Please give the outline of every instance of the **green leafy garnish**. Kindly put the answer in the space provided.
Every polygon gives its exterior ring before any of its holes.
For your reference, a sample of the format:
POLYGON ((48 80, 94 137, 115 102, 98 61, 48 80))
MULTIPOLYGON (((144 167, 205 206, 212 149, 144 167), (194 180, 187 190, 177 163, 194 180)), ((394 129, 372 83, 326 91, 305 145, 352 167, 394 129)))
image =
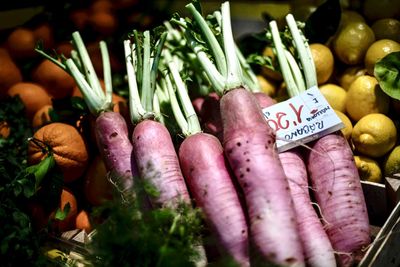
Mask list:
POLYGON ((395 99, 400 100, 400 52, 392 52, 377 62, 376 63, 374 69, 374 75, 377 79, 381 88, 386 94, 395 99))

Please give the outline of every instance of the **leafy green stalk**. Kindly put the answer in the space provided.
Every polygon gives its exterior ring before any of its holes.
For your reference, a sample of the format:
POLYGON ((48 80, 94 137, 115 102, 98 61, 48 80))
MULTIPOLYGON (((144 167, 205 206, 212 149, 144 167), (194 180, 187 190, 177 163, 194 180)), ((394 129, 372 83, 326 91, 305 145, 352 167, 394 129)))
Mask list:
MULTIPOLYGON (((151 69, 150 64, 151 64, 150 59, 150 54, 151 50, 150 45, 150 32, 146 30, 143 34, 143 56, 142 75, 143 75, 142 79, 141 90, 140 89, 141 95, 141 102, 145 110, 152 110, 152 97, 151 93, 150 72, 151 69)), ((135 46, 138 47, 138 44, 135 46)))
POLYGON ((129 107, 131 119, 132 121, 137 122, 141 120, 145 116, 146 112, 143 107, 141 103, 138 88, 137 82, 134 65, 134 60, 137 58, 132 47, 134 47, 133 44, 131 48, 131 40, 124 40, 124 48, 126 61, 127 75, 128 79, 129 95, 129 107))
POLYGON ((243 86, 242 77, 242 73, 239 61, 237 57, 236 50, 236 46, 234 41, 232 29, 231 24, 230 9, 230 5, 228 1, 222 3, 221 7, 222 23, 222 32, 223 38, 224 50, 226 57, 227 65, 228 69, 225 90, 229 90, 234 89, 238 87, 243 86))
POLYGON ((287 23, 293 38, 294 43, 298 53, 303 70, 305 78, 307 89, 317 85, 317 81, 316 72, 313 59, 309 48, 308 43, 301 31, 298 29, 297 24, 292 14, 287 14, 286 19, 287 23))
POLYGON ((291 97, 298 94, 299 90, 292 74, 292 72, 288 62, 287 59, 283 43, 282 42, 276 21, 271 21, 269 24, 270 29, 276 53, 282 74, 283 77, 286 84, 287 89, 291 97))
POLYGON ((172 82, 168 74, 167 73, 164 77, 164 84, 166 88, 168 91, 170 104, 176 121, 182 132, 186 137, 188 134, 188 123, 181 109, 175 94, 175 90, 174 90, 172 82))
POLYGON ((53 57, 36 47, 36 51, 70 74, 74 79, 77 84, 89 109, 92 114, 96 116, 105 111, 112 111, 112 99, 111 70, 109 57, 106 44, 104 41, 100 42, 100 48, 102 57, 104 72, 104 76, 106 87, 106 93, 103 92, 98 78, 86 48, 79 32, 74 32, 72 35, 74 48, 75 48, 72 58, 67 59, 61 55, 61 63, 58 58, 53 57))
POLYGON ((214 90, 220 95, 224 94, 225 82, 225 77, 221 75, 214 64, 209 58, 202 45, 197 41, 195 39, 190 32, 186 31, 185 36, 188 42, 187 43, 189 47, 191 47, 199 62, 214 88, 214 90))
POLYGON ((90 86, 96 95, 100 98, 104 97, 104 94, 102 89, 98 78, 88 53, 83 41, 78 31, 72 33, 72 40, 74 47, 77 51, 80 59, 82 63, 83 72, 90 86))
POLYGON ((107 45, 104 41, 100 41, 100 49, 102 57, 103 72, 104 74, 105 92, 106 102, 111 104, 112 100, 112 91, 113 91, 112 87, 112 83, 111 70, 109 54, 108 52, 107 45))
POLYGON ((221 75, 226 76, 227 74, 227 64, 224 53, 215 36, 208 25, 206 21, 200 13, 191 2, 190 4, 186 5, 186 8, 188 8, 198 25, 202 33, 205 37, 206 42, 208 43, 208 47, 210 47, 214 58, 216 63, 216 66, 221 75))
MULTIPOLYGON (((136 45, 135 48, 136 59, 135 64, 136 62, 135 67, 137 80, 137 84, 138 88, 142 88, 141 82, 143 81, 143 63, 142 46, 138 45, 136 45)), ((139 36, 139 32, 136 30, 134 30, 133 33, 134 40, 136 44, 139 44, 141 41, 141 37, 139 36)))
MULTIPOLYGON (((187 122, 187 127, 185 124, 185 128, 182 128, 182 132, 187 136, 197 133, 201 132, 201 128, 200 125, 199 120, 189 97, 187 89, 180 75, 176 62, 173 61, 173 59, 168 50, 165 50, 164 54, 166 63, 170 72, 176 88, 179 98, 180 102, 182 105, 182 109, 187 122)), ((176 99, 176 95, 170 90, 171 105, 175 105, 176 107, 173 106, 173 111, 177 110, 176 116, 178 120, 180 118, 179 113, 178 101, 174 99, 176 99)))
POLYGON ((161 54, 161 50, 164 45, 167 36, 167 32, 163 32, 160 36, 153 50, 153 56, 152 58, 151 39, 150 32, 146 30, 143 34, 143 44, 141 44, 141 40, 137 40, 133 45, 129 39, 124 41, 124 49, 125 53, 128 78, 128 82, 130 95, 129 99, 130 113, 131 119, 134 124, 136 124, 145 119, 156 119, 156 113, 153 107, 154 99, 154 95, 156 87, 156 76, 158 71, 158 67, 161 54), (143 48, 143 62, 141 70, 137 69, 136 71, 142 73, 142 80, 138 82, 138 77, 135 71, 135 66, 139 56, 134 52, 143 48), (140 83, 141 88, 137 87, 140 83))
POLYGON ((196 83, 197 87, 197 92, 201 95, 207 95, 210 91, 211 85, 206 73, 201 66, 198 59, 191 49, 186 45, 186 40, 184 34, 185 28, 178 25, 180 28, 180 30, 173 28, 170 22, 166 21, 164 24, 168 32, 169 37, 166 42, 166 47, 171 51, 173 51, 174 55, 178 55, 184 62, 190 68, 187 68, 188 72, 188 76, 192 81, 196 83))

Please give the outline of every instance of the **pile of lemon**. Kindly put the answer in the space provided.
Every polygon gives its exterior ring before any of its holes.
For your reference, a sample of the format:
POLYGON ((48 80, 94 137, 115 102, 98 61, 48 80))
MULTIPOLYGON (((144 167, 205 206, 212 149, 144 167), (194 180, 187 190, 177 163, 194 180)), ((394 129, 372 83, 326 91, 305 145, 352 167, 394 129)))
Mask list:
MULTIPOLYGON (((361 179, 379 183, 384 182, 383 178, 400 172, 400 144, 398 138, 400 107, 400 101, 393 99, 383 92, 374 74, 374 67, 375 63, 391 52, 400 51, 400 21, 395 18, 400 16, 400 1, 394 1, 383 8, 375 9, 383 1, 372 1, 366 0, 363 7, 357 11, 350 9, 343 9, 340 25, 335 35, 326 44, 312 43, 310 46, 316 69, 319 89, 344 123, 345 127, 342 132, 349 142, 354 152, 354 157, 361 179)), ((286 98, 285 90, 280 76, 266 69, 259 76, 265 92, 274 97, 279 101, 286 98)))

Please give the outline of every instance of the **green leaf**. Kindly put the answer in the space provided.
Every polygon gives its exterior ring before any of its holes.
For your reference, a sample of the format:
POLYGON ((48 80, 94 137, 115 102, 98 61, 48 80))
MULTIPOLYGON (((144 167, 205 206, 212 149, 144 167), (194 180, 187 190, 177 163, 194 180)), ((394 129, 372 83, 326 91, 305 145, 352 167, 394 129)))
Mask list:
POLYGON ((53 155, 49 154, 47 157, 37 164, 32 166, 29 166, 27 169, 28 173, 33 173, 35 177, 35 191, 38 189, 43 179, 49 171, 53 170, 52 169, 55 165, 55 160, 53 155))
POLYGON ((316 9, 309 17, 306 22, 306 25, 304 31, 305 35, 308 39, 309 43, 326 43, 330 37, 334 35, 339 27, 341 16, 341 8, 339 0, 327 0, 316 9))
POLYGON ((60 220, 64 220, 67 216, 71 208, 69 201, 63 208, 63 209, 62 211, 59 207, 56 211, 55 215, 55 219, 60 220))
POLYGON ((377 79, 381 88, 386 94, 395 99, 400 100, 400 52, 392 52, 377 62, 376 63, 374 69, 374 75, 377 79))

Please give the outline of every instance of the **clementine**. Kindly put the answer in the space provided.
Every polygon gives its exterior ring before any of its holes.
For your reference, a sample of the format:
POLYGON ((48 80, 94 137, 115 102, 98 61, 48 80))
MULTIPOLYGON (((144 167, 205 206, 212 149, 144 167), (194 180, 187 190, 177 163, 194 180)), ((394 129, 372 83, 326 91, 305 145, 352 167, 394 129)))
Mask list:
POLYGON ((75 180, 82 176, 88 164, 88 159, 89 157, 87 147, 82 136, 74 126, 65 123, 55 122, 44 126, 35 132, 33 137, 36 142, 29 142, 28 149, 28 164, 37 164, 45 157, 47 152, 45 146, 47 146, 53 154, 57 165, 63 174, 65 182, 70 182, 75 180), (39 144, 44 144, 43 146, 39 144))
POLYGON ((10 87, 7 92, 8 95, 13 97, 17 95, 19 96, 25 107, 25 112, 27 117, 31 120, 36 112, 41 108, 46 105, 51 105, 51 98, 44 88, 38 84, 30 82, 19 82, 10 87))

